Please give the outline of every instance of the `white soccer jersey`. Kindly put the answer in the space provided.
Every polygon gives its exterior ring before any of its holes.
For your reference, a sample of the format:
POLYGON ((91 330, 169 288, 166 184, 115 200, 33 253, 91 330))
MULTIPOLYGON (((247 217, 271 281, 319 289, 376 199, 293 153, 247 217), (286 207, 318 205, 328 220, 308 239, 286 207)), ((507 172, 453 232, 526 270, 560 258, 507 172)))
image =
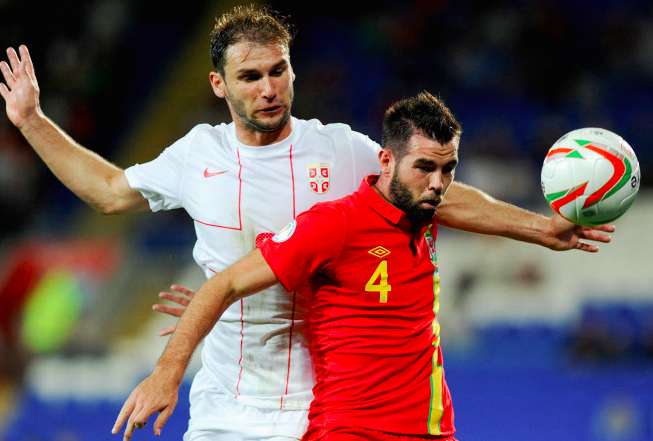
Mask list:
MULTIPOLYGON (((378 172, 378 144, 344 124, 323 125, 317 120, 308 121, 292 118, 292 132, 286 140, 267 146, 247 146, 237 140, 234 123, 215 126, 201 124, 166 149, 153 161, 128 168, 126 174, 130 187, 140 191, 148 201, 152 210, 184 208, 194 221, 197 237, 193 257, 208 277, 224 269, 255 248, 257 236, 278 231, 298 214, 316 203, 340 198, 354 191, 366 175, 378 172)), ((309 353, 304 340, 304 309, 298 297, 277 285, 264 292, 241 300, 230 307, 205 339, 202 355, 203 367, 193 383, 193 392, 217 388, 244 404, 269 409, 307 409, 312 398, 313 379, 309 353)), ((323 240, 328 247, 329 237, 323 240)))

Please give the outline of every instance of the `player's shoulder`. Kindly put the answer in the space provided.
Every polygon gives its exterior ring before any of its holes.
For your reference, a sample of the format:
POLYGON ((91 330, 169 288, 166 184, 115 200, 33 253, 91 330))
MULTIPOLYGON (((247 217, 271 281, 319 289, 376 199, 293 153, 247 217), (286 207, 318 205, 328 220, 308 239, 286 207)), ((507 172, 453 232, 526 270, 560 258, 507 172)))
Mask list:
POLYGON ((295 119, 295 123, 298 127, 303 137, 307 136, 327 138, 331 140, 337 140, 341 142, 345 139, 351 139, 351 135, 353 131, 349 125, 342 123, 329 123, 325 124, 317 119, 304 120, 300 119, 295 119))
POLYGON ((296 122, 301 125, 307 130, 311 130, 316 132, 328 134, 328 133, 337 132, 341 133, 344 132, 352 132, 351 128, 348 124, 342 123, 323 123, 318 119, 314 118, 309 120, 305 120, 297 118, 294 118, 296 122))
POLYGON ((212 125, 207 123, 200 123, 191 128, 187 135, 188 136, 210 136, 214 137, 227 135, 229 130, 230 124, 222 123, 216 125, 212 125))
MULTIPOLYGON (((320 139, 326 144, 330 144, 339 149, 352 149, 356 151, 367 148, 375 152, 379 149, 378 144, 373 141, 366 135, 352 129, 348 124, 342 123, 329 123, 325 124, 317 119, 306 120, 294 119, 301 132, 301 137, 307 138, 320 139)), ((315 142, 314 145, 320 145, 320 142, 315 142)))
POLYGON ((206 123, 202 123, 194 126, 189 131, 183 138, 188 144, 191 150, 196 151, 208 148, 213 150, 217 146, 228 144, 227 139, 229 132, 229 124, 222 123, 217 125, 213 125, 206 123))

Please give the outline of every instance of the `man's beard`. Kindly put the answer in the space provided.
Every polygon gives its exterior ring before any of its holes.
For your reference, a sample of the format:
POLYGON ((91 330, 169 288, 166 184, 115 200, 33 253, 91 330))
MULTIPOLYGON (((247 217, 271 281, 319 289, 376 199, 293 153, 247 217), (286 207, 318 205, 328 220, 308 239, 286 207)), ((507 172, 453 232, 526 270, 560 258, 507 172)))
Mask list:
POLYGON ((414 200, 411 193, 407 187, 401 182, 395 168, 395 172, 392 177, 389 190, 392 203, 406 213, 406 216, 413 226, 418 227, 431 223, 436 212, 436 208, 423 208, 419 206, 420 202, 414 200))
POLYGON ((289 92, 290 94, 288 102, 289 104, 279 121, 275 123, 264 123, 254 117, 247 115, 243 101, 231 99, 230 102, 234 111, 247 128, 252 131, 257 132, 269 133, 279 131, 287 124, 290 117, 290 110, 292 103, 294 94, 292 88, 289 92))

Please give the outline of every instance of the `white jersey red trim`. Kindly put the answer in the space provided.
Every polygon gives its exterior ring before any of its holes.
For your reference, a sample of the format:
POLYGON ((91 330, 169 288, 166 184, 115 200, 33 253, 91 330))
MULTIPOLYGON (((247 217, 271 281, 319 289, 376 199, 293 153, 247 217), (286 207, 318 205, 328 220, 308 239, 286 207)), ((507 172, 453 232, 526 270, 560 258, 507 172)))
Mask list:
MULTIPOLYGON (((378 144, 344 124, 324 125, 317 120, 291 119, 292 133, 283 141, 267 146, 248 146, 238 141, 233 123, 214 126, 201 124, 163 151, 159 157, 147 163, 130 167, 125 172, 130 186, 143 194, 153 211, 184 208, 194 221, 197 239, 192 255, 207 277, 222 270, 255 248, 256 235, 278 231, 298 214, 318 202, 336 199, 353 192, 365 176, 378 172, 378 144), (316 191, 310 184, 309 170, 319 163, 329 183, 316 191)), ((217 389, 244 404, 262 408, 307 409, 312 398, 313 378, 309 355, 303 336, 305 307, 298 296, 285 292, 279 284, 262 293, 232 305, 206 338, 202 352, 203 372, 193 384, 193 390, 217 389)), ((191 415, 195 420, 202 415, 191 415)))

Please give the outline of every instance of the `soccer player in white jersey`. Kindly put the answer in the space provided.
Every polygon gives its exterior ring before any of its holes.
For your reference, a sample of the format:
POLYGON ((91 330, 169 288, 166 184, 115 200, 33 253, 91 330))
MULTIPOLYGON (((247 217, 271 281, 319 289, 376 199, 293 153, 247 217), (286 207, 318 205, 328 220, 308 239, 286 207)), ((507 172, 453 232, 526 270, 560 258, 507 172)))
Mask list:
MULTIPOLYGON (((211 38, 211 52, 215 69, 208 77, 215 95, 226 100, 233 121, 229 124, 197 126, 150 162, 123 170, 76 143, 42 112, 39 102, 39 88, 27 47, 7 50, 8 62, 0 62, 4 83, 0 83, 0 94, 6 102, 6 114, 56 176, 79 197, 103 214, 115 214, 133 211, 184 208, 194 221, 197 237, 193 255, 207 277, 233 263, 255 247, 256 240, 283 227, 290 220, 316 202, 336 199, 355 190, 363 177, 376 171, 378 144, 343 124, 323 124, 316 120, 305 121, 291 117, 294 75, 289 56, 290 35, 284 23, 266 10, 255 7, 237 7, 217 18, 211 38)), ((305 429, 313 379, 303 333, 303 305, 276 285, 267 295, 250 297, 232 305, 206 339, 202 355, 203 366, 194 379, 191 391, 191 417, 185 441, 298 440, 305 429)), ((453 183, 439 210, 439 221, 443 225, 480 233, 502 235, 560 250, 577 249, 593 252, 598 248, 581 240, 586 238, 607 243, 612 226, 587 229, 573 226, 558 216, 544 217, 494 199, 473 188, 453 183)), ((162 412, 154 428, 170 416, 162 412)))

